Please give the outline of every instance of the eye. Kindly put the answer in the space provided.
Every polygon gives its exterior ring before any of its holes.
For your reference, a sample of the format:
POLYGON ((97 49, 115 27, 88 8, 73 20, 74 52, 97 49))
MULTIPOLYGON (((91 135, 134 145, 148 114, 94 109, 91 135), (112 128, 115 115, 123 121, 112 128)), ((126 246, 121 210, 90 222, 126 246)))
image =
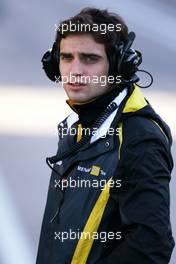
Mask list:
POLYGON ((97 56, 93 55, 85 55, 87 56, 82 56, 82 58, 81 58, 84 63, 92 64, 98 62, 99 58, 97 56))
POLYGON ((60 60, 67 61, 71 61, 72 59, 72 55, 70 54, 60 54, 60 60))

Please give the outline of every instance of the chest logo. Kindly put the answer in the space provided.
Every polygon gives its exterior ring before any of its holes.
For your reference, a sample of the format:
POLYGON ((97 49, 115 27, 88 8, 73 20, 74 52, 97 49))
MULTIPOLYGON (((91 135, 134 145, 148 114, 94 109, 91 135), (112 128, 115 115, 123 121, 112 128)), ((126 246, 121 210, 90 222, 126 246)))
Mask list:
POLYGON ((100 172, 100 167, 98 166, 93 165, 91 169, 90 174, 95 176, 99 176, 100 172))
POLYGON ((101 175, 105 176, 106 174, 106 172, 101 169, 102 168, 96 165, 92 165, 91 167, 87 168, 80 166, 77 167, 77 170, 80 171, 84 172, 89 173, 92 175, 97 176, 101 175))

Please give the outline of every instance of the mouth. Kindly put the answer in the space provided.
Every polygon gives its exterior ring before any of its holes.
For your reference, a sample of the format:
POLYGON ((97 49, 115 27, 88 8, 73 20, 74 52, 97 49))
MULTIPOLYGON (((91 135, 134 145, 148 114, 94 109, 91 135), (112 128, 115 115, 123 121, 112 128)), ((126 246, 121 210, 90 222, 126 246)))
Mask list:
POLYGON ((70 89, 75 90, 80 90, 82 88, 86 86, 86 84, 84 83, 68 83, 68 84, 70 88, 70 89))

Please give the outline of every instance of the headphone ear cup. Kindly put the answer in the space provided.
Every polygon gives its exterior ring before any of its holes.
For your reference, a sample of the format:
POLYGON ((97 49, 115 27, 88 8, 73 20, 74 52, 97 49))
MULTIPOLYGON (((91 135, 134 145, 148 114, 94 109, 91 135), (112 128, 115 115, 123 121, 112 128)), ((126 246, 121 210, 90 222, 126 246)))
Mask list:
POLYGON ((121 68, 121 76, 126 80, 130 80, 133 75, 137 72, 138 68, 138 67, 142 62, 142 54, 138 51, 130 48, 125 54, 123 61, 122 59, 121 68))
POLYGON ((58 82, 60 80, 61 76, 60 77, 59 62, 59 53, 56 48, 56 43, 54 42, 52 49, 45 52, 43 56, 41 61, 43 66, 43 68, 47 76, 50 80, 58 82))

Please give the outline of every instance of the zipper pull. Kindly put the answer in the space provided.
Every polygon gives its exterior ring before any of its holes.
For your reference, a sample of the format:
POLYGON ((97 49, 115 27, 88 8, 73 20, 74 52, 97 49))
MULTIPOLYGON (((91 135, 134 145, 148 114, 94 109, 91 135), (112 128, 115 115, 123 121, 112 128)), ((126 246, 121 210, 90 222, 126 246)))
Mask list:
POLYGON ((56 212, 52 218, 49 222, 50 223, 52 223, 55 219, 59 213, 60 209, 59 211, 59 208, 57 208, 56 212))

